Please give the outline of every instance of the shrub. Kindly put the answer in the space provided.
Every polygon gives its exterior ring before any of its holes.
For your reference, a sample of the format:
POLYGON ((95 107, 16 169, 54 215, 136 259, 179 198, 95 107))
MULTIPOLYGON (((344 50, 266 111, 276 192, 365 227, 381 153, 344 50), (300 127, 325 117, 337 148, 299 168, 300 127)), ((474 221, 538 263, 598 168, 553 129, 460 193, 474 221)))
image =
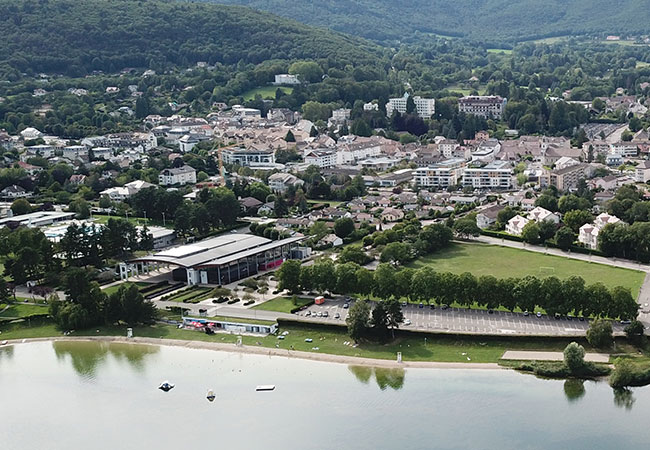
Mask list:
POLYGON ((595 319, 591 324, 586 334, 588 342, 593 346, 599 348, 606 348, 612 345, 613 341, 613 332, 611 323, 602 319, 595 319))
POLYGON ((584 360, 585 352, 584 347, 575 342, 570 342, 564 350, 564 363, 572 373, 576 373, 581 370, 584 366, 585 361, 584 360))

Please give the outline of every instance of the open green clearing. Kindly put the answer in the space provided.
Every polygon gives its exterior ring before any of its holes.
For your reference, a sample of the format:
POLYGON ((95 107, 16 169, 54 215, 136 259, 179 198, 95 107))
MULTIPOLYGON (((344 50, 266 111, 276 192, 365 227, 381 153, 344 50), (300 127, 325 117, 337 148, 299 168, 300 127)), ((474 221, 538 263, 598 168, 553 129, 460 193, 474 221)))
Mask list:
MULTIPOLYGON (((94 222, 97 224, 103 225, 107 224, 109 219, 126 219, 126 217, 118 216, 114 215, 108 216, 110 215, 99 215, 95 214, 93 217, 94 222)), ((146 224, 144 223, 150 224, 150 219, 141 218, 135 217, 127 217, 129 222, 136 226, 146 224)))
POLYGON ((624 40, 612 41, 604 40, 600 42, 603 44, 611 45, 632 46, 643 46, 648 44, 643 44, 635 42, 635 41, 624 40))
POLYGON ((312 303, 313 299, 306 298, 296 297, 297 304, 294 304, 292 298, 286 297, 278 297, 255 306, 251 309, 256 309, 279 312, 290 313, 292 309, 306 305, 312 303))
POLYGON ((410 267, 418 268, 431 265, 437 272, 450 272, 458 274, 465 272, 469 272, 476 276, 487 275, 492 275, 498 278, 519 277, 531 275, 543 278, 550 276, 555 276, 559 278, 567 278, 574 275, 581 276, 587 284, 601 282, 610 288, 619 285, 630 289, 633 295, 637 296, 644 279, 644 272, 615 267, 551 255, 512 248, 483 244, 476 244, 454 243, 449 247, 435 254, 421 258, 411 263, 410 267))
MULTIPOLYGON (((244 345, 272 348, 291 349, 313 353, 321 353, 391 360, 395 360, 397 352, 402 352, 404 361, 423 361, 497 363, 505 350, 562 351, 570 340, 566 339, 463 337, 447 335, 417 334, 404 333, 388 344, 362 344, 356 347, 345 343, 350 341, 345 327, 328 326, 322 327, 280 322, 280 331, 288 331, 288 335, 282 341, 275 336, 242 336, 244 345), (312 338, 312 342, 304 341, 312 338)), ((157 324, 152 326, 142 326, 133 328, 134 336, 140 337, 202 341, 221 343, 236 343, 237 335, 220 333, 210 335, 197 331, 180 329, 172 325, 157 324)), ((1 339, 15 339, 45 337, 59 337, 63 334, 48 319, 35 324, 10 324, 0 325, 1 339)), ((72 333, 71 336, 126 336, 126 326, 110 327, 104 326, 72 333)), ((589 351, 593 351, 584 340, 577 340, 589 351)))
MULTIPOLYGON (((474 90, 474 89, 468 86, 462 86, 457 84, 453 84, 446 87, 448 91, 461 93, 461 94, 466 96, 471 94, 474 90)), ((480 96, 485 94, 485 86, 481 85, 477 90, 480 96)))
POLYGON ((277 89, 281 90, 288 95, 292 93, 293 89, 292 87, 280 86, 265 86, 249 90, 242 95, 245 101, 249 101, 255 99, 256 95, 260 95, 264 99, 275 99, 275 94, 277 89))
POLYGON ((512 49, 506 49, 492 48, 488 48, 487 51, 489 53, 500 54, 504 54, 508 55, 512 54, 512 49))

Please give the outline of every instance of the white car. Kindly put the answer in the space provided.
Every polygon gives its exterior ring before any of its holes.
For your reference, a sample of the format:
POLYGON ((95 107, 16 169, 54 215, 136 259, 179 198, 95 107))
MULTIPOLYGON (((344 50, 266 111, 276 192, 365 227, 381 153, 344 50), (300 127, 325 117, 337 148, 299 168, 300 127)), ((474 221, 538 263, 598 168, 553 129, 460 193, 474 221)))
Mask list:
POLYGON ((411 323, 412 323, 410 319, 405 319, 404 321, 404 325, 411 325, 411 323))

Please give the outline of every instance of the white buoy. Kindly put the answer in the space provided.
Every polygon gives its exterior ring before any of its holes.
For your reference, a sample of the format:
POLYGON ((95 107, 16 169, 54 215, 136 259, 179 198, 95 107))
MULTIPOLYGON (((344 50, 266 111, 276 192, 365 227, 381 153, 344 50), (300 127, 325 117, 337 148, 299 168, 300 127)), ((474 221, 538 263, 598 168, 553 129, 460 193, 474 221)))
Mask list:
POLYGON ((207 394, 206 398, 211 402, 212 402, 215 400, 216 396, 214 393, 215 392, 211 389, 210 388, 207 392, 207 394))

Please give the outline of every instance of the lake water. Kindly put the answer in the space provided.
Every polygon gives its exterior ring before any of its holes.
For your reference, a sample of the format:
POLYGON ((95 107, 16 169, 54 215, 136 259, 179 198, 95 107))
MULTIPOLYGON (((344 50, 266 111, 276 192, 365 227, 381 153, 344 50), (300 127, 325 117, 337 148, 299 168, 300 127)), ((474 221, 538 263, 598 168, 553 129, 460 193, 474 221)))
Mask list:
POLYGON ((270 449, 287 450, 302 449, 650 449, 650 388, 640 388, 617 395, 606 383, 549 381, 505 370, 401 369, 385 370, 310 361, 164 346, 74 342, 44 342, 0 348, 0 450, 66 449, 270 449), (169 380, 177 386, 167 394, 156 388, 163 380, 169 380), (259 384, 276 384, 274 392, 254 392, 259 384), (209 387, 218 395, 212 404, 204 398, 209 387))

